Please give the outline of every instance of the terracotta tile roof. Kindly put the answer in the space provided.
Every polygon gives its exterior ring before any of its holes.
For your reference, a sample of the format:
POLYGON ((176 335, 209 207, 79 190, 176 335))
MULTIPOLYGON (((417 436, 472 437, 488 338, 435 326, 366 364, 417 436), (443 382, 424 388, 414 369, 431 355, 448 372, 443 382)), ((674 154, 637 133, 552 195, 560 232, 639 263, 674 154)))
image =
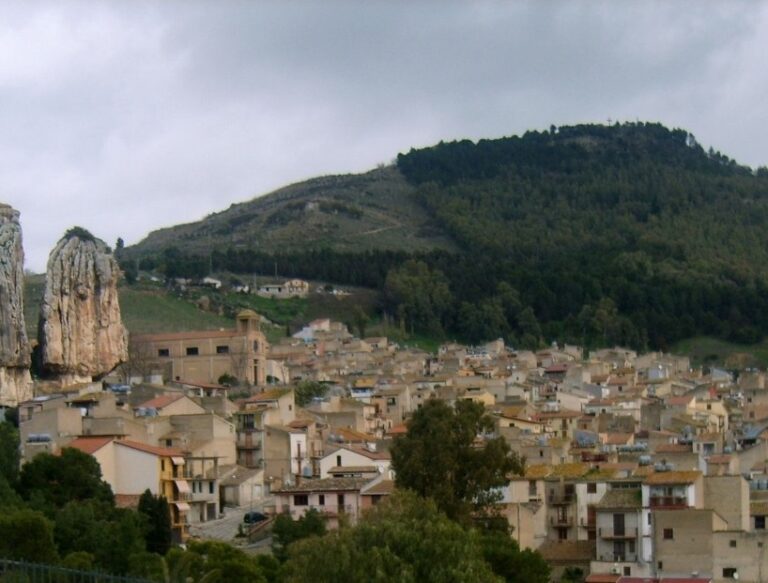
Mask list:
POLYGON ((545 464, 537 464, 525 467, 525 474, 522 478, 529 480, 536 480, 545 478, 552 473, 552 466, 545 464))
POLYGON ((568 540, 564 541, 546 541, 538 548, 538 552, 549 562, 557 562, 580 561, 589 562, 594 556, 596 548, 596 541, 568 540))
POLYGON ((607 433, 605 443, 609 445, 624 445, 628 443, 633 436, 633 434, 629 433, 607 433))
POLYGON ((597 481, 607 481, 617 476, 618 470, 614 468, 610 468, 606 467, 601 464, 600 467, 592 467, 585 475, 581 476, 584 480, 592 482, 597 481))
POLYGON ((667 472, 657 472, 649 476, 645 479, 645 483, 649 485, 662 485, 689 484, 694 482, 703 475, 701 471, 669 471, 667 472))
POLYGON ((115 441, 116 445, 121 445, 140 451, 163 457, 183 457, 183 453, 181 450, 174 448, 167 448, 155 446, 129 440, 115 441))
POLYGON ((352 443, 364 443, 369 441, 373 441, 373 437, 365 433, 360 432, 342 427, 335 427, 331 429, 331 433, 341 438, 343 442, 352 443))
POLYGON ((692 395, 685 395, 681 396, 673 396, 667 397, 666 401, 665 401, 668 406, 686 406, 693 400, 694 396, 692 395))
POLYGON ((548 478, 550 479, 554 479, 562 477, 575 479, 584 476, 590 469, 588 465, 583 463, 567 463, 565 464, 559 464, 552 467, 552 471, 548 478))
POLYGON ((622 576, 614 574, 591 574, 585 579, 585 583, 617 583, 622 576))
POLYGON ((653 474, 656 470, 650 464, 646 466, 640 466, 632 472, 632 476, 640 478, 653 474))
POLYGON ((363 488, 361 492, 364 495, 388 495, 392 493, 395 489, 395 482, 392 480, 382 480, 382 481, 369 487, 363 488))
POLYGON ((273 389, 259 393, 248 398, 243 401, 245 403, 252 403, 256 402, 276 400, 290 392, 291 389, 273 389))
POLYGON ((69 443, 66 447, 74 448, 91 455, 115 439, 112 437, 79 437, 69 443))
POLYGON ((388 430, 387 433, 389 435, 403 435, 407 434, 407 425, 403 423, 404 424, 395 425, 388 430))
POLYGON ((633 488, 632 489, 622 488, 613 488, 608 490, 596 505, 597 509, 604 509, 608 510, 617 509, 640 509, 642 504, 641 490, 633 488))
POLYGON ((180 394, 167 394, 165 395, 161 395, 150 400, 142 403, 134 408, 148 408, 161 409, 175 402, 184 396, 180 394))
POLYGON ((564 409, 560 411, 544 412, 539 413, 535 416, 540 420, 557 419, 582 417, 582 412, 564 409))
POLYGON ((281 488, 273 491, 275 493, 312 492, 341 491, 357 491, 372 480, 369 478, 326 478, 324 479, 302 479, 299 484, 291 485, 285 485, 281 488))

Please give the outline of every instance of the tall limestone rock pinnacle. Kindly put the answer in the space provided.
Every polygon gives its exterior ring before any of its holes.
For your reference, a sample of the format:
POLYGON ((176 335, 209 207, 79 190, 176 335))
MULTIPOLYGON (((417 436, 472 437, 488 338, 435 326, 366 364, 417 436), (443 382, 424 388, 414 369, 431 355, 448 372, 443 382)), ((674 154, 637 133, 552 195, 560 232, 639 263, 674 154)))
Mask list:
POLYGON ((95 238, 86 230, 76 227, 67 232, 50 254, 47 266, 46 282, 39 323, 40 358, 44 372, 59 378, 63 386, 79 382, 88 382, 109 372, 127 359, 127 333, 121 319, 117 287, 120 274, 119 266, 104 242, 95 238))
POLYGON ((0 203, 0 405, 14 406, 32 397, 32 385, 30 373, 30 350, 25 327, 23 308, 23 293, 24 285, 22 235, 19 220, 19 212, 7 205, 0 203))

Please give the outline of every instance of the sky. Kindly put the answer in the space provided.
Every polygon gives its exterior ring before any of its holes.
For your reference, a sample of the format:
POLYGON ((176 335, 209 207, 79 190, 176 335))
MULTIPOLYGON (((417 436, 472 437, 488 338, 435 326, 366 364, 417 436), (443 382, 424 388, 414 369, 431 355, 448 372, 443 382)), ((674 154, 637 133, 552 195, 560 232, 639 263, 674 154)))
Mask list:
POLYGON ((754 168, 768 164, 768 71, 763 60, 768 53, 768 1, 591 1, 553 0, 489 2, 481 1, 250 0, 76 1, 3 2, 0 6, 0 200, 21 211, 27 270, 43 272, 49 251, 69 227, 80 225, 112 245, 119 236, 132 245, 156 228, 192 221, 286 185, 318 175, 361 172, 392 161, 398 153, 444 140, 492 138, 574 123, 648 120, 692 131, 699 142, 754 168))

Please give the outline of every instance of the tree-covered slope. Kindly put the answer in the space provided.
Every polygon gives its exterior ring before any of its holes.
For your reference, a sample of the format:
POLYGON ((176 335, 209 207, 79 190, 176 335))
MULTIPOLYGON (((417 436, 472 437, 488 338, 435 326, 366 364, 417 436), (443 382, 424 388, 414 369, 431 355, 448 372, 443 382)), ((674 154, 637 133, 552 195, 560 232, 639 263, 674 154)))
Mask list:
MULTIPOLYGON (((305 215, 313 196, 295 191, 284 201, 276 194, 261 204, 264 217, 267 209, 303 208, 283 245, 264 245, 233 235, 206 243, 206 260, 194 256, 200 230, 215 230, 215 221, 234 221, 242 210, 238 206, 194 226, 177 227, 172 238, 155 235, 131 252, 141 251, 149 263, 171 271, 204 271, 207 266, 243 273, 269 273, 277 260, 282 274, 382 288, 384 309, 410 329, 455 335, 474 341, 501 336, 525 345, 552 339, 662 347, 693 334, 709 334, 744 342, 761 338, 768 330, 768 172, 746 168, 716 152, 704 150, 688 132, 651 124, 565 126, 504 139, 445 143, 399 155, 396 166, 358 177, 364 187, 350 186, 348 201, 374 200, 388 216, 411 216, 390 233, 402 239, 398 245, 373 238, 368 246, 350 244, 349 231, 328 229, 323 239, 311 236, 314 223, 305 215), (380 178, 397 187, 381 190, 380 178), (159 253, 172 242, 178 249, 159 253), (388 196, 362 194, 387 191, 388 196)), ((385 234, 388 222, 377 228, 372 221, 366 230, 385 234)))
MULTIPOLYGON (((713 151, 705 152, 686 131, 667 129, 657 124, 631 124, 612 126, 574 126, 493 141, 448 143, 398 156, 398 166, 409 181, 418 187, 417 197, 467 254, 478 259, 468 267, 492 289, 504 280, 518 288, 524 304, 532 305, 537 318, 572 336, 579 334, 612 340, 659 345, 699 331, 748 340, 760 336, 768 327, 765 299, 768 252, 768 177, 764 171, 754 172, 713 151), (601 314, 595 318, 601 300, 605 300, 601 314)), ((481 295, 476 288, 464 297, 481 295)))

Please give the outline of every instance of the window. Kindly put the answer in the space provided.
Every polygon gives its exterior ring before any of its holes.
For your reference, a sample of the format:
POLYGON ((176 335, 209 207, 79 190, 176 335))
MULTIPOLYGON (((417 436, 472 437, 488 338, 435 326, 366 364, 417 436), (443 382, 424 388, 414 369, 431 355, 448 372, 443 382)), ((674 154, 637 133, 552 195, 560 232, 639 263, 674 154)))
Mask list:
POLYGON ((214 483, 215 482, 211 481, 209 483, 209 493, 212 494, 214 493, 214 483))
POLYGON ((216 346, 216 353, 219 354, 229 354, 229 346, 227 345, 218 345, 220 346, 216 346))
POLYGON ((737 568, 728 567, 724 567, 723 570, 723 578, 732 579, 736 579, 737 577, 737 568))
POLYGON ((626 576, 631 576, 631 567, 629 566, 624 566, 623 571, 623 575, 626 576))
POLYGON ((186 350, 186 355, 189 356, 195 356, 199 354, 199 352, 198 347, 194 346, 196 347, 187 347, 186 350))
POLYGON ((536 481, 532 480, 531 479, 528 483, 528 491, 529 497, 536 497, 537 495, 537 486, 536 481))
POLYGON ((597 491, 597 486, 596 482, 591 482, 587 483, 587 493, 592 494, 596 493, 597 491))
POLYGON ((755 522, 754 527, 757 531, 757 529, 762 530, 766 528, 766 517, 764 516, 755 516, 755 522))
POLYGON ((663 570, 663 563, 662 561, 658 561, 658 570, 663 570))
POLYGON ((259 342, 257 341, 253 341, 253 350, 254 352, 258 352, 259 348, 259 342))
POLYGON ((567 529, 565 528, 558 528, 558 539, 561 540, 567 540, 567 529))
POLYGON ((652 517, 651 513, 648 513, 647 517, 647 521, 648 525, 651 525, 652 521, 652 517))
POLYGON ((737 541, 735 540, 730 540, 729 543, 729 547, 732 548, 736 548, 737 546, 737 541))
POLYGON ((666 540, 673 540, 674 538, 674 529, 670 528, 664 528, 663 531, 663 539, 666 540))
POLYGON ((158 349, 158 357, 169 357, 170 355, 170 350, 167 348, 160 348, 162 349, 158 349))
POLYGON ((294 505, 297 506, 307 506, 308 504, 308 495, 302 495, 296 494, 298 495, 294 495, 294 505))
POLYGON ((319 497, 319 504, 320 506, 324 506, 325 504, 325 496, 324 494, 320 494, 319 497))
POLYGON ((336 458, 336 465, 339 467, 343 466, 342 465, 342 457, 341 455, 337 455, 336 458))

